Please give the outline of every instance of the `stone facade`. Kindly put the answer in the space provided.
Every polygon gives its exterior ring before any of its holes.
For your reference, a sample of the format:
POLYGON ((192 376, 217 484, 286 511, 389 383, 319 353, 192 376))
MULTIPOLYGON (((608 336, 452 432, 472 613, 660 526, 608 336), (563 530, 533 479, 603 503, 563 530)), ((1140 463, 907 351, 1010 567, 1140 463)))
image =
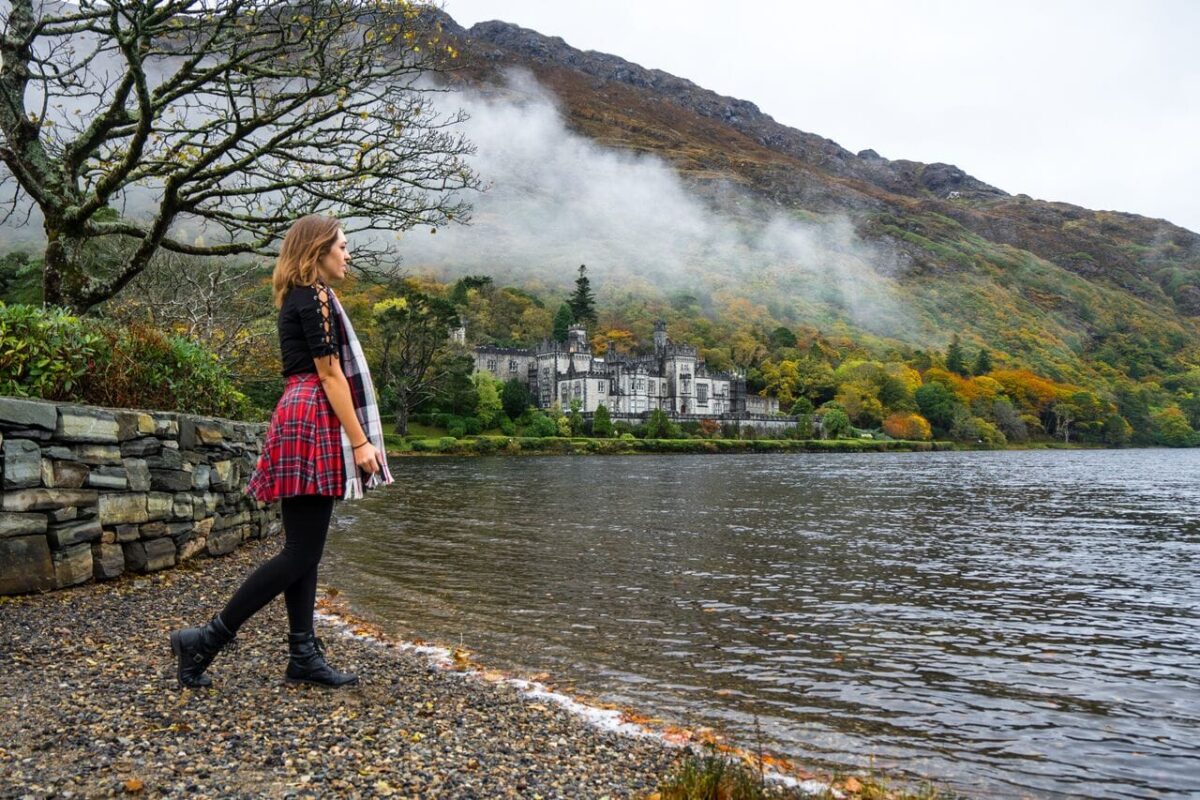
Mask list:
POLYGON ((63 588, 91 580, 113 579, 126 571, 146 572, 169 568, 200 554, 224 555, 246 540, 279 531, 278 506, 260 504, 242 491, 257 461, 266 425, 174 413, 120 410, 0 397, 0 595, 63 588))
POLYGON ((713 419, 735 421, 753 415, 766 417, 780 413, 777 398, 747 395, 744 377, 735 373, 709 372, 694 346, 672 343, 667 336, 664 323, 655 323, 654 354, 642 356, 594 358, 584 328, 571 327, 566 343, 546 342, 534 349, 480 346, 475 349, 475 369, 489 372, 501 380, 518 379, 528 387, 538 408, 548 408, 557 402, 566 410, 573 400, 580 400, 582 414, 591 414, 603 403, 613 416, 643 417, 660 408, 676 419, 713 419))

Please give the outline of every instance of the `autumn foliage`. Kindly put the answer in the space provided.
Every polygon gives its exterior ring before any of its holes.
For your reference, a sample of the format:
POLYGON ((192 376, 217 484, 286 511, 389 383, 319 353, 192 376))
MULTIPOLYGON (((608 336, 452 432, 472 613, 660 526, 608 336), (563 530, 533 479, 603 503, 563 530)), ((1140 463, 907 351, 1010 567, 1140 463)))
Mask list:
POLYGON ((918 413, 901 413, 890 414, 883 422, 883 431, 892 438, 908 440, 928 440, 932 438, 932 430, 927 420, 918 413))

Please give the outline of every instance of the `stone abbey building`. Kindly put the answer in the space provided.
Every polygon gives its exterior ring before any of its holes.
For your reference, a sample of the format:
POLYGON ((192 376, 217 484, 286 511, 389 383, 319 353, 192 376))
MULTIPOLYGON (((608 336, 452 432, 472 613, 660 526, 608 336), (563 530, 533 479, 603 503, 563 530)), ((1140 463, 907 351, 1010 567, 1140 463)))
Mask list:
POLYGON ((517 379, 527 386, 539 408, 548 408, 558 401, 563 409, 569 409, 573 400, 580 400, 582 413, 591 414, 603 403, 614 417, 641 417, 656 409, 663 409, 675 419, 702 419, 747 420, 779 414, 777 399, 747 393, 744 375, 732 373, 709 372, 694 346, 669 342, 664 322, 656 322, 654 332, 654 351, 653 355, 594 357, 584 327, 571 327, 566 342, 547 341, 532 349, 480 345, 475 348, 475 367, 502 380, 517 379))

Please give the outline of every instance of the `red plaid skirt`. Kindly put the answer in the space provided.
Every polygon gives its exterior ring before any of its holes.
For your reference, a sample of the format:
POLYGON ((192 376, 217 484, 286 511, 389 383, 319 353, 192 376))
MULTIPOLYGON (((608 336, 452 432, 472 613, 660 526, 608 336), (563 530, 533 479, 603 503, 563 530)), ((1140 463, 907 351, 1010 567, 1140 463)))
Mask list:
POLYGON ((245 491, 261 502, 272 502, 280 498, 299 495, 343 496, 346 481, 341 440, 341 425, 315 372, 287 376, 285 390, 272 415, 258 463, 245 491))

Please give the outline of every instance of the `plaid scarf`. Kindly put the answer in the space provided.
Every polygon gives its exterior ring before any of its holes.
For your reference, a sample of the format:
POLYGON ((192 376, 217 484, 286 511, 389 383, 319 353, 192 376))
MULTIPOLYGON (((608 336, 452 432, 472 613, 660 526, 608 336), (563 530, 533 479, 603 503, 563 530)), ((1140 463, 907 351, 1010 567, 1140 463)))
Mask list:
POLYGON ((354 459, 354 449, 345 428, 340 429, 346 481, 342 500, 362 499, 365 490, 393 483, 393 479, 388 468, 384 446, 382 426, 376 401, 376 397, 367 362, 348 316, 331 288, 327 287, 331 300, 331 305, 339 317, 343 334, 341 345, 341 365, 350 387, 355 413, 368 439, 378 452, 380 468, 377 472, 368 476, 364 486, 363 476, 368 474, 359 469, 354 459))

